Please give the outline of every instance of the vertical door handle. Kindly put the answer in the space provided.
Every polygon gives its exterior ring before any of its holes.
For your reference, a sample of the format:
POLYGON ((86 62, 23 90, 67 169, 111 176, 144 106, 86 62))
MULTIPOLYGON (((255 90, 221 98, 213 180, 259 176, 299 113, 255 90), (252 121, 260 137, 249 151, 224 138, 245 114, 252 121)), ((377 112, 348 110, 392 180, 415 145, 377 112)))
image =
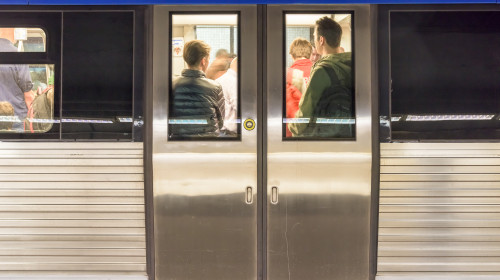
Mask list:
POLYGON ((271 203, 273 204, 277 204, 278 202, 278 188, 275 186, 273 186, 271 190, 271 203))
POLYGON ((251 186, 247 186, 249 187, 246 187, 245 195, 245 199, 247 204, 252 204, 253 202, 253 188, 251 186))

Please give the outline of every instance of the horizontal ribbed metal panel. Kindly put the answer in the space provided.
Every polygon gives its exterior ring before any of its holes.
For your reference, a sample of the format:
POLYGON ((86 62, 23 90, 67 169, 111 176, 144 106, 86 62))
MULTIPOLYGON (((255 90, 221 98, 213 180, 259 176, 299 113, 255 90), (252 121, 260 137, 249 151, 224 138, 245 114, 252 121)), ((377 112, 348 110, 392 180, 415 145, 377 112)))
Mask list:
POLYGON ((48 279, 55 277, 82 279, 147 279, 146 270, 146 254, 144 196, 143 143, 40 143, 0 142, 0 279, 19 279, 25 277, 32 279, 48 279))
POLYGON ((382 143, 381 147, 378 263, 377 280, 402 279, 484 279, 500 279, 500 144, 494 143, 471 144, 467 143, 382 143))

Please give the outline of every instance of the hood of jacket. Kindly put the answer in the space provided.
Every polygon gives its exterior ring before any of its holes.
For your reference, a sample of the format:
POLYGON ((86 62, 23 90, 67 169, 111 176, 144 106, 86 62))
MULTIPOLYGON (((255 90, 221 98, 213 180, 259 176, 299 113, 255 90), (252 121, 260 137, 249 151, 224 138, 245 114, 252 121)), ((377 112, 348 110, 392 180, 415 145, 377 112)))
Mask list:
POLYGON ((332 54, 326 55, 322 57, 314 64, 312 72, 321 67, 329 67, 333 68, 338 78, 345 86, 352 87, 352 52, 345 52, 347 53, 332 54))

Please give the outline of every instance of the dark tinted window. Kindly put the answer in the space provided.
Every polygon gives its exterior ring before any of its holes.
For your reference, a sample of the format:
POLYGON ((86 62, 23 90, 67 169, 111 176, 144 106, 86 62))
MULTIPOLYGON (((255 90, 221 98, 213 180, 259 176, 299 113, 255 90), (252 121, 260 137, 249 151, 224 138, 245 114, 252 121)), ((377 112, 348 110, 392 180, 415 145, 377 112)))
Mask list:
POLYGON ((62 124, 63 138, 76 139, 132 139, 133 101, 133 12, 72 12, 64 14, 63 51, 63 79, 62 124))
POLYGON ((500 30, 500 12, 435 12, 391 12, 390 17, 390 48, 392 89, 391 94, 391 122, 393 139, 493 139, 500 137, 500 123, 497 116, 500 111, 500 30))

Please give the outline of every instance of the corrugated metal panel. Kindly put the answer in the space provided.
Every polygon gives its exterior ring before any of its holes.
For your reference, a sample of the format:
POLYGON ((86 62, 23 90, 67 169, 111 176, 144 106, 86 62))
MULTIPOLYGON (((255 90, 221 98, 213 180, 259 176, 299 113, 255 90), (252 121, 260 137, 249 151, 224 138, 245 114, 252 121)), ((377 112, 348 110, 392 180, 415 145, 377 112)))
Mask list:
POLYGON ((378 266, 377 280, 402 279, 446 279, 483 279, 474 277, 493 277, 490 279, 500 279, 500 144, 494 143, 471 144, 465 143, 457 144, 411 143, 383 143, 381 149, 378 266))
POLYGON ((0 143, 0 277, 18 277, 23 274, 48 280, 53 275, 65 275, 69 278, 90 276, 86 279, 104 279, 98 275, 106 275, 105 279, 147 279, 146 272, 146 254, 144 196, 143 143, 0 143))

